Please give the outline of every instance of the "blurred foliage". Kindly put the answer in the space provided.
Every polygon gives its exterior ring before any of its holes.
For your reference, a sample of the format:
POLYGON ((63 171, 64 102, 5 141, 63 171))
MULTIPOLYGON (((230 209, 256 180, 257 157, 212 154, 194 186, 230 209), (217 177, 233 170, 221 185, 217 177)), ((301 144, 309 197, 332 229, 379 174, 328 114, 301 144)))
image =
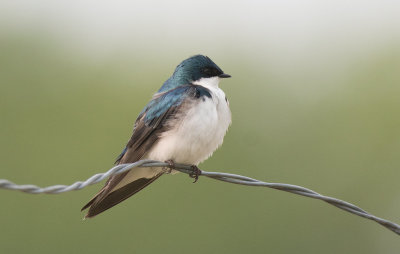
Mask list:
MULTIPOLYGON (((211 58, 234 78, 221 83, 231 103, 233 122, 223 146, 200 168, 242 174, 262 180, 298 184, 354 203, 377 215, 399 222, 400 134, 400 48, 390 46, 339 64, 341 68, 333 68, 331 64, 309 64, 298 61, 286 66, 275 66, 273 61, 255 62, 251 53, 236 59, 233 53, 211 58)), ((184 174, 165 176, 144 191, 94 219, 83 221, 79 210, 100 188, 101 184, 76 192, 59 195, 31 195, 1 190, 0 231, 1 253, 245 253, 391 253, 399 247, 398 236, 376 224, 335 209, 321 202, 271 190, 225 184, 202 178, 195 184, 184 174)), ((68 184, 108 169, 130 136, 136 116, 177 64, 186 57, 157 59, 137 56, 133 53, 117 54, 93 62, 78 53, 47 40, 28 36, 3 36, 0 40, 0 139, 1 177, 20 183, 41 185, 68 184)))

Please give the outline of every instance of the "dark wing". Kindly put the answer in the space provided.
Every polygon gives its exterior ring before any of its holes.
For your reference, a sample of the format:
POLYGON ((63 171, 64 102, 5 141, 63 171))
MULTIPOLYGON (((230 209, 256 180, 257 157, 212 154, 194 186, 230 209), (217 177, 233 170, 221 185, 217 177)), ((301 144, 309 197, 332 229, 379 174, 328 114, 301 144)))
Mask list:
MULTIPOLYGON (((166 124, 174 118, 175 114, 183 104, 184 101, 189 98, 198 98, 205 96, 211 97, 210 93, 206 88, 192 85, 184 85, 163 93, 157 94, 153 98, 140 114, 135 123, 133 134, 126 147, 117 160, 116 164, 132 163, 141 159, 152 147, 157 141, 162 133, 166 131, 170 128, 170 124, 166 124)), ((128 198, 142 189, 157 179, 162 174, 158 174, 150 178, 139 178, 115 190, 114 189, 128 174, 130 171, 110 177, 104 186, 95 197, 86 204, 82 209, 83 210, 90 207, 86 217, 92 217, 110 208, 128 198)))

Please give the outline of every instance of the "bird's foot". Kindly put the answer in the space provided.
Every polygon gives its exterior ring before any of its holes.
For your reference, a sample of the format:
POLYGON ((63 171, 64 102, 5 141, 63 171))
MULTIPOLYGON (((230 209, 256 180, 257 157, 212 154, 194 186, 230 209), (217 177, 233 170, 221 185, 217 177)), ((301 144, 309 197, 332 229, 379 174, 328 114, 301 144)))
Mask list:
POLYGON ((190 177, 195 179, 193 183, 195 183, 199 180, 198 179, 202 172, 201 171, 196 165, 192 165, 191 167, 192 169, 192 173, 189 174, 190 177))
POLYGON ((168 160, 164 162, 169 164, 167 165, 169 166, 162 168, 167 172, 165 173, 170 174, 175 167, 175 162, 172 160, 168 160))

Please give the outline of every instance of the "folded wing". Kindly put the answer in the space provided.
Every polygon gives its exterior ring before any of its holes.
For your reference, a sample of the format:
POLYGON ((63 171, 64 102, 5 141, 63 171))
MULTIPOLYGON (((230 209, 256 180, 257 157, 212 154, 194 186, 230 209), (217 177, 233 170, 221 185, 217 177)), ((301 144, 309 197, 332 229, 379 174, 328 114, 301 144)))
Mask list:
MULTIPOLYGON (((162 133, 174 127, 174 117, 187 100, 195 100, 205 95, 210 96, 209 92, 206 88, 193 85, 185 85, 165 92, 156 94, 153 98, 140 114, 135 123, 133 134, 126 147, 117 160, 116 164, 132 163, 141 159, 153 146, 159 139, 162 133)), ((89 208, 88 212, 85 217, 92 217, 112 207, 128 198, 144 188, 154 181, 164 173, 147 168, 136 168, 129 171, 110 177, 103 188, 96 194, 96 196, 85 205, 82 210, 89 208)))

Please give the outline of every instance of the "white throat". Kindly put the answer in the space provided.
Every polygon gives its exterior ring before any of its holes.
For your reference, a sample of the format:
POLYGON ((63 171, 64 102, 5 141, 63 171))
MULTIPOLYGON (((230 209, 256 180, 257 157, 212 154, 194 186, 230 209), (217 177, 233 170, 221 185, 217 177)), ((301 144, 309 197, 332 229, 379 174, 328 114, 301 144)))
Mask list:
POLYGON ((202 78, 192 83, 196 85, 200 85, 207 88, 218 88, 219 83, 220 79, 219 77, 213 77, 209 78, 202 78))

